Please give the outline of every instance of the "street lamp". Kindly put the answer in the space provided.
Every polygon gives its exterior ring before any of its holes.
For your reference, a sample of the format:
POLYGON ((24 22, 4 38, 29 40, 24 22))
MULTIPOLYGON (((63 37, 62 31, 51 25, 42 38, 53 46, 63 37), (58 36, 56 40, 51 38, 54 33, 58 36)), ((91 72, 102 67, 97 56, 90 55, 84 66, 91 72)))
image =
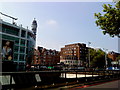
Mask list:
POLYGON ((91 42, 88 42, 88 54, 89 64, 89 68, 90 66, 90 46, 91 42))
POLYGON ((105 49, 105 68, 107 69, 107 52, 106 51, 108 51, 108 49, 103 48, 104 51, 105 49))

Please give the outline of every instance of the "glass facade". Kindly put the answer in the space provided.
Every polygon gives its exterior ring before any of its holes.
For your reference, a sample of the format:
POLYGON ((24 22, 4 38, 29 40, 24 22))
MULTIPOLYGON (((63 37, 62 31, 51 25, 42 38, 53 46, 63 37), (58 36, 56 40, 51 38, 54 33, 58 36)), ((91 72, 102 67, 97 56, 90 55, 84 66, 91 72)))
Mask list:
POLYGON ((19 63, 23 63, 25 66, 26 62, 26 59, 29 53, 28 52, 32 50, 35 46, 35 41, 34 36, 32 32, 33 31, 31 31, 27 29, 22 28, 21 26, 17 26, 12 24, 7 23, 3 21, 2 22, 2 33, 0 30, 0 35, 2 35, 2 40, 6 41, 5 42, 3 46, 2 44, 2 48, 4 48, 8 47, 4 45, 7 45, 8 41, 12 42, 13 46, 12 49, 9 48, 9 52, 11 50, 11 51, 13 55, 13 57, 9 58, 11 57, 7 57, 7 55, 9 54, 3 54, 6 53, 8 50, 6 52, 6 49, 4 49, 4 52, 2 52, 2 56, 6 57, 8 58, 4 59, 1 60, 11 60, 18 63, 19 66, 19 63))
POLYGON ((11 27, 7 25, 4 25, 3 23, 2 28, 2 32, 10 34, 17 36, 19 35, 19 29, 12 27, 11 27))

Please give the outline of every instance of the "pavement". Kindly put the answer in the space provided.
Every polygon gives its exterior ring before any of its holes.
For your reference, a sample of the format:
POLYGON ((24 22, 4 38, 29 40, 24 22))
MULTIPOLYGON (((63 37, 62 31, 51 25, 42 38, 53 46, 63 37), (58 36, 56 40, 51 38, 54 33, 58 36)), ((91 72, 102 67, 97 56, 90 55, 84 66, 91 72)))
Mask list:
POLYGON ((22 89, 16 89, 19 90, 36 90, 36 89, 39 90, 120 90, 120 80, 114 80, 112 81, 104 82, 93 84, 87 85, 83 84, 79 84, 79 83, 74 85, 64 86, 56 88, 46 89, 48 88, 44 89, 38 88, 34 89, 36 88, 34 87, 33 87, 22 89))
POLYGON ((86 85, 82 86, 78 87, 80 86, 74 88, 68 89, 71 90, 120 90, 120 80, 114 80, 116 81, 112 81, 101 83, 90 85, 86 85))
POLYGON ((46 90, 120 90, 120 80, 114 80, 112 81, 111 81, 99 83, 87 85, 83 84, 77 84, 68 86, 58 87, 59 88, 45 89, 46 90))

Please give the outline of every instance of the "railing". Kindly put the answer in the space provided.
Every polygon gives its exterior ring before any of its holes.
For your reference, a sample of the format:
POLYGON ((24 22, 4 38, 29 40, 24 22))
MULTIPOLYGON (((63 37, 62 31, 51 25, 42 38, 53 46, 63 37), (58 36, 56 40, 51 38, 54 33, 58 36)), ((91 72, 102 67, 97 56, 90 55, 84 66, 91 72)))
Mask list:
POLYGON ((2 85, 2 87, 3 89, 20 88, 32 87, 33 88, 37 87, 42 88, 46 88, 43 86, 48 86, 52 85, 52 87, 55 86, 66 85, 70 84, 83 83, 89 83, 93 81, 107 80, 120 79, 120 71, 91 71, 62 71, 53 70, 49 71, 36 71, 20 72, 2 72, 0 77, 0 81, 2 85))

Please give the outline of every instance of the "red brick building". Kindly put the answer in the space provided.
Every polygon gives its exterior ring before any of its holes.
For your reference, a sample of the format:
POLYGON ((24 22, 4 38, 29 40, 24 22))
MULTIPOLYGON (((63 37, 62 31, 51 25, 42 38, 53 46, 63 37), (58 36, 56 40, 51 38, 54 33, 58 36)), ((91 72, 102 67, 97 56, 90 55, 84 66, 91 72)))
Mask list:
POLYGON ((40 54, 39 50, 34 49, 34 53, 33 60, 33 64, 37 65, 41 63, 40 60, 40 54))
POLYGON ((108 55, 108 59, 109 57, 112 61, 116 61, 116 59, 120 54, 112 51, 113 52, 109 52, 108 55))
POLYGON ((60 55, 59 51, 53 50, 50 49, 50 50, 47 49, 42 47, 38 47, 37 51, 36 49, 34 53, 34 58, 33 63, 34 65, 38 64, 36 65, 42 65, 51 66, 55 65, 60 62, 60 55))
POLYGON ((64 62, 62 63, 69 65, 84 66, 83 63, 86 62, 87 58, 88 48, 87 49, 86 44, 80 43, 77 43, 73 44, 65 45, 65 47, 61 48, 60 58, 60 62, 64 62))
POLYGON ((118 53, 111 51, 113 52, 109 52, 108 55, 108 59, 109 57, 112 61, 111 62, 112 66, 117 67, 119 67, 120 65, 120 60, 117 60, 117 57, 120 56, 120 53, 118 53))

